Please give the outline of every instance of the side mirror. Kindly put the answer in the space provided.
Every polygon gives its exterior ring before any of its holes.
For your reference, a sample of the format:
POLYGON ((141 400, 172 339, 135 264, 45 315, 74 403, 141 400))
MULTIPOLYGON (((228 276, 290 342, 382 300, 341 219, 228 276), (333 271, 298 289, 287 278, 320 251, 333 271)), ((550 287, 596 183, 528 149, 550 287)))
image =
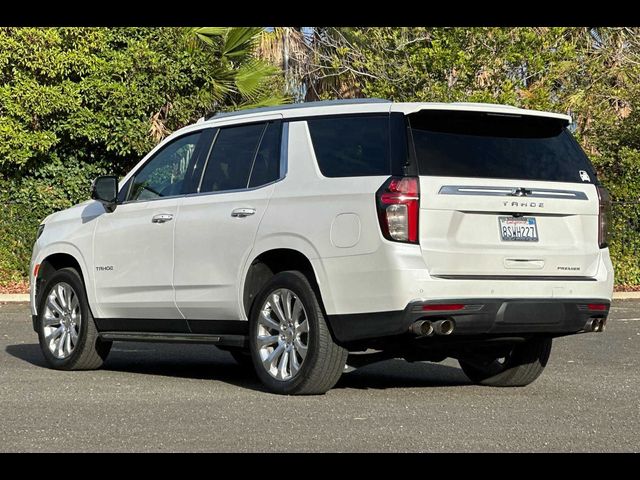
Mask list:
POLYGON ((93 181, 91 189, 91 198, 102 203, 106 211, 110 213, 114 211, 117 205, 118 185, 118 180, 116 176, 99 176, 93 181))

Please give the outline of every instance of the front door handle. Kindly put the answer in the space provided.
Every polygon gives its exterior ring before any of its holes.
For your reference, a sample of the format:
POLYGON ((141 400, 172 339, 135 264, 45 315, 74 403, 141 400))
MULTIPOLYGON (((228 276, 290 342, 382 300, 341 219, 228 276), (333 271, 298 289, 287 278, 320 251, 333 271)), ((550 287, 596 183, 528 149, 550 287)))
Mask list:
POLYGON ((152 223, 165 223, 171 221, 173 218, 173 214, 165 213, 161 214, 158 214, 152 217, 152 223))
POLYGON ((237 208, 232 211, 231 215, 232 217, 243 218, 252 215, 256 213, 256 210, 253 208, 237 208))

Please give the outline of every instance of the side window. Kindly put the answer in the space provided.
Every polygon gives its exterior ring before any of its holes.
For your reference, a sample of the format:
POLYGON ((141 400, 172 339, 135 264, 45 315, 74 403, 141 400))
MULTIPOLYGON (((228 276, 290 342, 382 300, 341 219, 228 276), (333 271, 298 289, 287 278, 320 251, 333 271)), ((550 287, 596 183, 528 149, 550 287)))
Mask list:
POLYGON ((327 177, 339 177, 389 175, 391 171, 389 152, 389 117, 385 115, 368 115, 366 116, 338 116, 306 120, 308 125, 318 165, 323 175, 327 177))
POLYGON ((199 192, 210 192, 234 190, 247 188, 250 173, 261 137, 265 128, 265 124, 253 124, 234 127, 222 128, 219 131, 209 157, 199 192))
POLYGON ((201 132, 186 135, 175 140, 156 153, 154 157, 135 174, 128 198, 129 201, 137 201, 153 199, 181 194, 186 173, 197 145, 201 132))
POLYGON ((280 153, 282 133, 282 126, 281 122, 272 122, 267 125, 267 128, 262 137, 259 148, 256 155, 251 173, 249 188, 258 187, 276 181, 280 176, 280 153))

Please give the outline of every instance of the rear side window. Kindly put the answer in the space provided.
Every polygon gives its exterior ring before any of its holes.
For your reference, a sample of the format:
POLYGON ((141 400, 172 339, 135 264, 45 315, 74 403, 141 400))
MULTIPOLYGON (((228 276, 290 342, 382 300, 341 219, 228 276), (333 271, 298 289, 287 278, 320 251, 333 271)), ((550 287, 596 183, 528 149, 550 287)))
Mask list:
POLYGON ((423 111, 408 116, 420 175, 463 177, 516 179, 569 182, 595 182, 595 174, 587 157, 566 128, 566 122, 559 119, 540 117, 469 112, 423 111))
POLYGON ((312 141, 319 168, 323 175, 327 177, 340 177, 389 175, 391 170, 389 151, 389 117, 384 115, 366 116, 336 116, 307 120, 312 141))
POLYGON ((264 128, 266 124, 253 124, 235 127, 221 128, 216 137, 209 157, 201 185, 200 192, 210 192, 246 189, 248 184, 252 166, 264 128))
POLYGON ((249 184, 249 188, 258 187, 273 182, 279 178, 280 174, 280 154, 282 131, 281 122, 268 123, 264 133, 254 161, 249 184))
POLYGON ((280 175, 280 149, 282 126, 280 121, 221 128, 215 138, 206 166, 199 192, 210 192, 236 190, 262 186, 277 180, 280 175))

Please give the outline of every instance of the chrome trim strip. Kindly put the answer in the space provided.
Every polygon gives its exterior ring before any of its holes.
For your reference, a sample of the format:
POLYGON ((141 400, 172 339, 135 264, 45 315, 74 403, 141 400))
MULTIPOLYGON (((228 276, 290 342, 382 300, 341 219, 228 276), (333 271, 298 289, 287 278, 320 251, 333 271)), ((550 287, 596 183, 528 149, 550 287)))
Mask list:
POLYGON ((448 195, 503 196, 512 196, 516 198, 561 198, 573 200, 588 200, 587 195, 583 192, 579 191, 548 189, 530 188, 531 193, 524 195, 517 195, 515 192, 520 188, 510 187, 478 186, 472 186, 468 185, 464 186, 445 185, 441 187, 438 193, 448 195))
POLYGON ((289 129, 289 121, 283 121, 282 124, 281 150, 280 155, 280 175, 278 181, 284 179, 288 171, 288 151, 289 129))
POLYGON ((582 276, 553 276, 547 275, 543 276, 527 275, 432 275, 430 277, 448 280, 511 280, 534 281, 597 281, 597 278, 582 276))

